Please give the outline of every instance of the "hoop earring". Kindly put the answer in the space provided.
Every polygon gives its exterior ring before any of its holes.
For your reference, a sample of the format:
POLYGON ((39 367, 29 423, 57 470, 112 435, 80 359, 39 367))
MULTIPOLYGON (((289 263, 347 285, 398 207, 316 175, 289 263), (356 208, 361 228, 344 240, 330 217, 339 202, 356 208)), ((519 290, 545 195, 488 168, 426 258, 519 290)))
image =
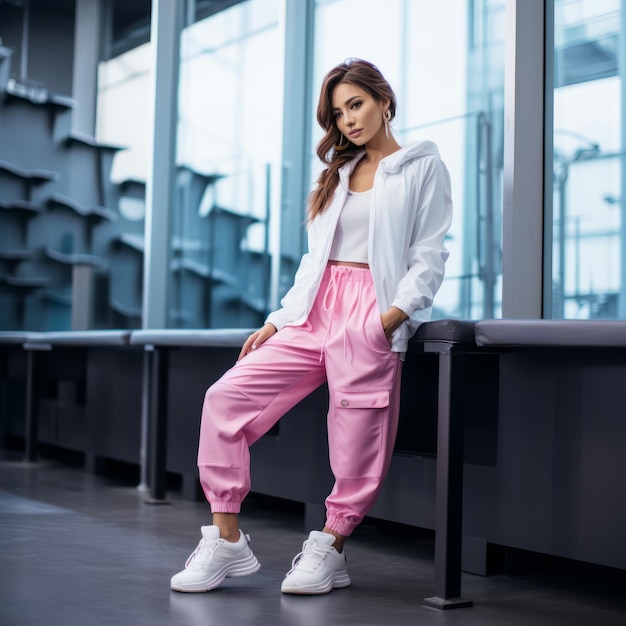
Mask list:
POLYGON ((388 142, 389 138, 389 123, 392 117, 391 113, 389 109, 387 109, 383 114, 384 125, 385 127, 385 133, 386 139, 388 142))
POLYGON ((340 142, 334 146, 335 150, 340 151, 344 150, 348 147, 350 142, 346 140, 345 144, 343 141, 345 137, 341 132, 340 134, 340 142))

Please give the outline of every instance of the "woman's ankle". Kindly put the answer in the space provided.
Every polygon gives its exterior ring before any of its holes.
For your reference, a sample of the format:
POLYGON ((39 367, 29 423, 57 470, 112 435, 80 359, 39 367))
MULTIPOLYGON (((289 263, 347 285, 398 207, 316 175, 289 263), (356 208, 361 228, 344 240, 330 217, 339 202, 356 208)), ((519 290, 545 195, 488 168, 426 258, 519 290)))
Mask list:
POLYGON ((332 535, 335 537, 335 541, 332 546, 338 551, 336 552, 342 553, 345 544, 346 536, 342 535, 331 529, 325 526, 321 531, 332 535))
POLYGON ((240 538, 240 534, 237 514, 229 513, 213 513, 213 524, 219 528, 220 532, 220 537, 229 542, 236 543, 240 538))

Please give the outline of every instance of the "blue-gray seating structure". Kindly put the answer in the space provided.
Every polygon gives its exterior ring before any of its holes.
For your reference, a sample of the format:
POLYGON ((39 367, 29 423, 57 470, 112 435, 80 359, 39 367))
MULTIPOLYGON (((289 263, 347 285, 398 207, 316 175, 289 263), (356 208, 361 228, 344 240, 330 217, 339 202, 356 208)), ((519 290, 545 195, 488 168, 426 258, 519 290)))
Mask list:
MULTIPOLYGON (((621 535, 626 524, 625 483, 626 399, 621 389, 626 375, 626 322, 601 320, 442 320, 425 323, 411 341, 403 371, 400 429, 389 475, 371 516, 435 530, 435 595, 425 602, 443 608, 462 605, 460 570, 488 575, 492 551, 504 549, 511 565, 520 554, 547 554, 626 570, 626 550, 621 535)), ((184 497, 201 498, 195 463, 201 405, 205 389, 233 364, 250 329, 174 330, 120 330, 113 331, 57 332, 0 332, 0 433, 3 441, 24 446, 25 460, 35 461, 40 444, 83 454, 87 468, 96 472, 102 460, 122 461, 143 468, 148 488, 147 501, 166 502, 167 475, 180 475, 184 497)), ((323 523, 323 500, 332 482, 327 455, 325 424, 327 397, 324 386, 298 405, 271 431, 252 447, 253 491, 304 503, 306 527, 323 523)))
MULTIPOLYGON (((24 441, 25 460, 35 462, 39 443, 84 453, 87 468, 96 472, 100 459, 110 459, 145 465, 149 492, 146 502, 165 502, 166 472, 182 475, 184 493, 191 498, 200 497, 195 460, 203 390, 233 364, 250 329, 176 330, 71 331, 34 333, 0 333, 0 408, 0 435, 24 441)), ((463 425, 447 397, 452 385, 456 352, 473 345, 473 323, 449 320, 424 325, 413 341, 405 372, 412 377, 415 367, 437 370, 430 378, 440 390, 430 389, 429 409, 435 429, 439 420, 439 439, 428 460, 424 457, 412 468, 409 453, 399 454, 390 483, 390 494, 380 500, 378 514, 393 519, 395 510, 406 521, 418 503, 427 527, 441 526, 437 547, 435 593, 429 601, 441 609, 472 604, 460 596, 461 554, 462 447, 463 425), (392 486, 401 477, 394 490, 409 489, 400 508, 384 504, 386 499, 398 499, 392 486), (406 473, 424 468, 423 489, 415 489, 415 478, 406 473), (424 356, 427 364, 417 363, 424 356)), ((252 447, 253 491, 305 503, 305 524, 319 525, 323 520, 322 502, 333 482, 328 463, 325 426, 327 392, 323 386, 291 410, 277 427, 252 447)), ((406 384, 406 396, 410 398, 416 381, 406 384)), ((413 434, 407 430, 404 444, 413 434)))

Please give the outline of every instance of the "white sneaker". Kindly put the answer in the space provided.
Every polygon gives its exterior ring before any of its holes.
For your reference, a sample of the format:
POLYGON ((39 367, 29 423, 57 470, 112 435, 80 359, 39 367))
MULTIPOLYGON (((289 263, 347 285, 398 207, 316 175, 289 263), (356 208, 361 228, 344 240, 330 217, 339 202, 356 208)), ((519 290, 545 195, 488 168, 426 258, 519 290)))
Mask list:
POLYGON ((351 582, 346 566, 345 554, 338 552, 332 545, 336 538, 331 534, 318 531, 311 531, 308 538, 303 545, 303 550, 293 559, 292 568, 287 574, 281 585, 282 593, 301 594, 322 594, 330 592, 333 588, 340 588, 349 586, 351 582))
POLYGON ((259 570, 260 564, 249 547, 249 537, 240 531, 240 539, 235 543, 229 542, 221 538, 219 528, 215 526, 201 526, 202 539, 185 564, 185 569, 173 576, 171 580, 171 589, 183 592, 204 592, 213 589, 221 584, 226 577, 246 576, 259 570))

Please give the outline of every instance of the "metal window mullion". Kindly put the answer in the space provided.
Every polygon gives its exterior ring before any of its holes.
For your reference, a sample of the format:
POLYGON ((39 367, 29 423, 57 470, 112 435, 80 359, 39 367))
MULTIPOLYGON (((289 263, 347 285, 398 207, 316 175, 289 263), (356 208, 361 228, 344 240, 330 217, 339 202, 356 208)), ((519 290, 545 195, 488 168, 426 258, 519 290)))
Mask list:
POLYGON ((617 318, 626 320, 626 0, 622 0, 620 4, 620 35, 619 58, 618 62, 621 90, 621 116, 622 138, 620 150, 621 154, 621 164, 620 179, 621 183, 620 198, 621 224, 620 247, 620 282, 617 309, 617 318))
POLYGON ((543 275, 544 135, 544 102, 545 84, 544 61, 544 0, 506 0, 505 104, 503 214, 503 293, 502 316, 512 318, 542 318, 543 275))
POLYGON ((554 88, 555 84, 554 69, 554 60, 555 50, 554 45, 555 35, 554 8, 555 0, 545 0, 545 60, 544 64, 545 72, 544 123, 544 198, 543 275, 543 298, 542 317, 549 319, 553 318, 554 313, 553 302, 553 250, 554 188, 554 161, 553 154, 554 132, 554 88))
POLYGON ((276 306, 284 288, 293 282, 292 268, 296 267, 305 247, 304 230, 302 226, 305 216, 305 207, 310 185, 309 175, 311 147, 312 94, 315 0, 285 0, 285 49, 283 127, 280 229, 280 259, 274 261, 280 264, 279 271, 271 273, 278 278, 279 285, 272 288, 272 309, 276 306))
POLYGON ((142 328, 168 328, 168 286, 170 282, 171 236, 171 214, 174 206, 176 182, 175 173, 178 85, 180 54, 180 37, 183 25, 185 2, 172 2, 168 0, 152 0, 151 34, 152 58, 151 136, 148 154, 150 158, 146 181, 146 202, 143 306, 142 328))

